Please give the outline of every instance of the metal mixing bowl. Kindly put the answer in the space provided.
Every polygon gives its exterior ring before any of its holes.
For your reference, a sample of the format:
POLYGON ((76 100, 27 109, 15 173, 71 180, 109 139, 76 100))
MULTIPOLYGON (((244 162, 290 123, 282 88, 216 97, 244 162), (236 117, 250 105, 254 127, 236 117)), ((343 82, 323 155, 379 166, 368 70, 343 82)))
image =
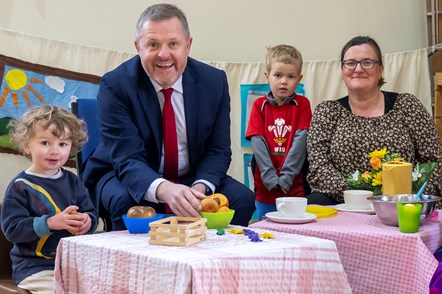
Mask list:
POLYGON ((422 203, 421 221, 421 225, 422 225, 428 222, 428 219, 436 208, 436 204, 442 198, 428 195, 422 195, 422 199, 417 200, 419 201, 414 201, 415 194, 396 194, 392 195, 383 195, 371 196, 367 198, 372 201, 375 213, 384 224, 392 226, 398 226, 397 203, 413 203, 411 204, 422 203))

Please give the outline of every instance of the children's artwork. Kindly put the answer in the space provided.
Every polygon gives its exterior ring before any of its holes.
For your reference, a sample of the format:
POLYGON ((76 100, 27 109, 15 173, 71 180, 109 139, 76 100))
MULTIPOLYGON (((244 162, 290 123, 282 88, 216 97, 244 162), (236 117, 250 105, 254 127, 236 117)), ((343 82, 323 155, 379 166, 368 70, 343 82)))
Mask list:
POLYGON ((16 148, 10 144, 7 125, 10 120, 19 118, 29 107, 45 104, 55 105, 70 109, 70 105, 71 101, 78 97, 96 97, 98 92, 100 77, 93 75, 75 72, 66 70, 27 62, 6 56, 0 55, 0 75, 1 79, 0 90, 0 152, 9 153, 17 153, 16 148))
MULTIPOLYGON (((270 90, 269 84, 241 84, 240 86, 241 106, 242 110, 241 117, 241 147, 250 147, 250 141, 245 139, 245 135, 250 115, 250 112, 254 101, 258 98, 266 95, 270 90)), ((300 95, 305 95, 304 86, 301 82, 296 89, 296 93, 300 95)))

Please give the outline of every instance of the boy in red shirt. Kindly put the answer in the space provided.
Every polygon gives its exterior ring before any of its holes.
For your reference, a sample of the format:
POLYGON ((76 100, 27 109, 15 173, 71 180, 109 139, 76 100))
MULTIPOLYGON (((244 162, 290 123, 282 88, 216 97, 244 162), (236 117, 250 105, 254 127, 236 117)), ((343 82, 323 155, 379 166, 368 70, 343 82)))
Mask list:
POLYGON ((266 60, 266 70, 265 75, 269 83, 271 90, 267 95, 256 99, 252 107, 246 135, 246 139, 251 141, 255 159, 257 164, 254 173, 254 179, 256 198, 256 214, 260 220, 267 212, 276 211, 275 201, 277 197, 288 196, 305 197, 305 177, 302 170, 306 159, 306 146, 307 134, 312 115, 309 99, 295 93, 296 88, 302 78, 302 56, 296 48, 288 45, 279 45, 268 49, 266 60))

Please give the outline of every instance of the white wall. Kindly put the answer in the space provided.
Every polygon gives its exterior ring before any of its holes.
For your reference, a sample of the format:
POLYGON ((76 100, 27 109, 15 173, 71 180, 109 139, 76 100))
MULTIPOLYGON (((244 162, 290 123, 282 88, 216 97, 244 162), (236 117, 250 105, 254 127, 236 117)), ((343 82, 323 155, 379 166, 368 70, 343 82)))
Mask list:
POLYGON ((177 0, 173 1, 113 0, 0 0, 0 27, 6 29, 42 36, 51 39, 134 53, 133 43, 134 27, 139 14, 148 6, 154 3, 165 2, 176 4, 184 10, 188 17, 191 33, 194 38, 192 56, 205 61, 257 62, 263 61, 266 46, 287 43, 294 45, 302 52, 305 60, 325 60, 338 58, 339 52, 344 43, 353 36, 361 34, 371 35, 379 42, 384 54, 423 48, 427 43, 426 16, 425 1, 411 0, 270 0, 177 0))

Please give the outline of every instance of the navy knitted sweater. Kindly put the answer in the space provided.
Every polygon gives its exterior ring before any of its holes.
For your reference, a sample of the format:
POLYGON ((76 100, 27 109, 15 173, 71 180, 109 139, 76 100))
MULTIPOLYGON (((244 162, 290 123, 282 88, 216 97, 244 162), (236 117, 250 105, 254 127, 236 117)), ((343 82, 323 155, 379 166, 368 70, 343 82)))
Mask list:
POLYGON ((25 278, 37 272, 54 269, 54 262, 57 246, 61 238, 72 236, 67 230, 50 231, 47 225, 47 218, 60 212, 70 205, 79 205, 79 212, 88 213, 92 221, 90 233, 95 231, 98 222, 97 213, 92 203, 88 192, 76 175, 62 168, 63 175, 59 178, 55 179, 46 178, 28 174, 22 172, 13 179, 7 188, 2 207, 1 216, 1 227, 7 239, 15 245, 10 253, 12 261, 13 278, 17 284, 25 278))

